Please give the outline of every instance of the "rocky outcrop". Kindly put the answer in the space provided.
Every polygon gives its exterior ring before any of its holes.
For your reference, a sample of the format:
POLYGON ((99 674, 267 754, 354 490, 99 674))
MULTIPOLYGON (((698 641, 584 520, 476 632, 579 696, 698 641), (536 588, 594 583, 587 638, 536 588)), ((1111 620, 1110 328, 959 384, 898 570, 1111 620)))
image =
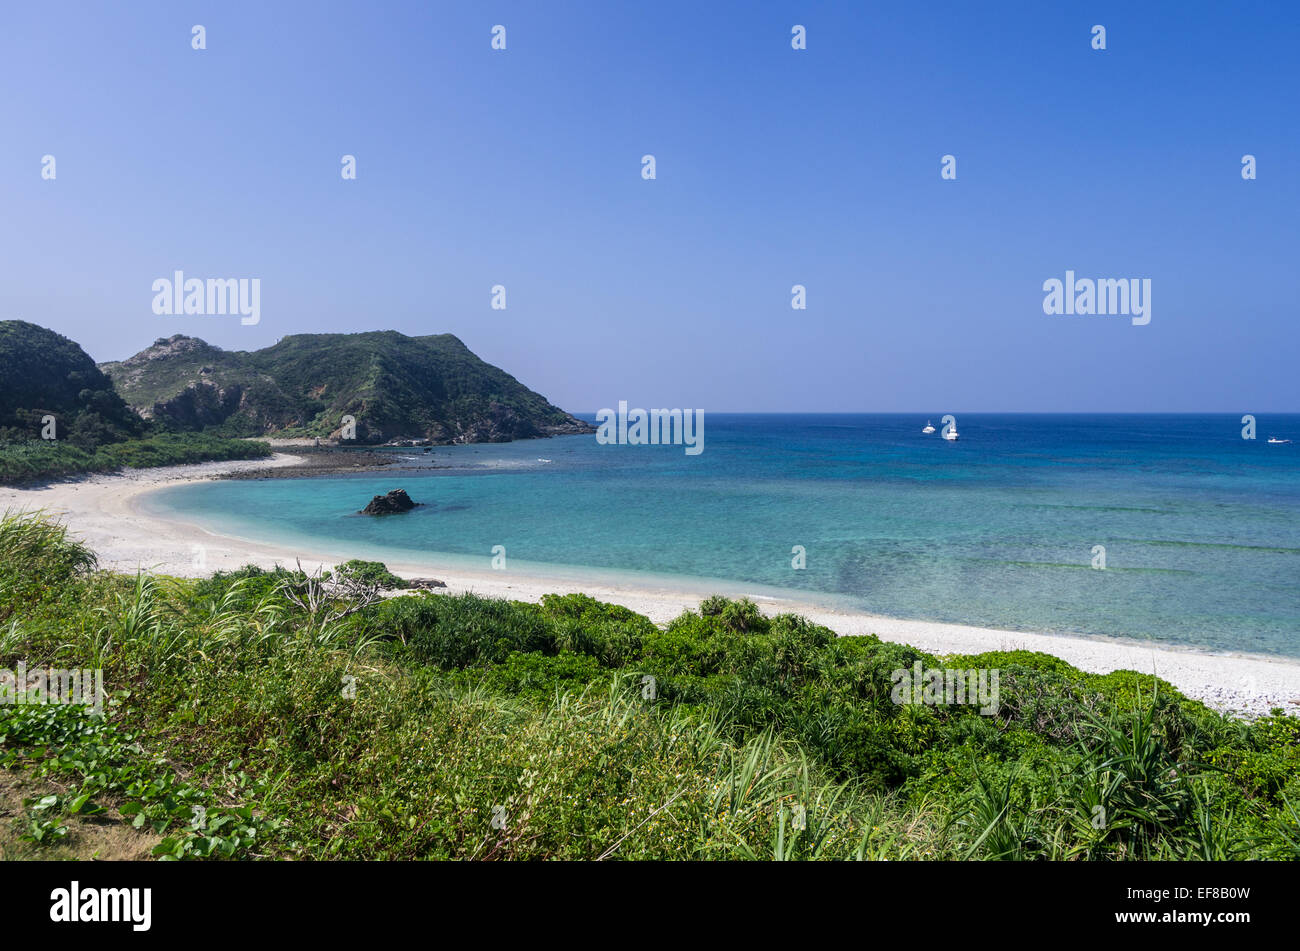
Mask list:
POLYGON ((592 434, 596 433, 596 427, 589 423, 575 418, 573 421, 555 425, 541 426, 541 434, 548 437, 554 436, 587 434, 592 434))
POLYGON ((522 415, 513 409, 492 401, 482 417, 469 421, 457 420, 444 424, 433 424, 422 436, 435 445, 448 445, 482 443, 500 443, 523 439, 541 438, 550 436, 595 433, 595 427, 571 416, 558 423, 551 424, 541 423, 522 415))
POLYGON ((421 504, 412 501, 404 489, 394 489, 383 495, 376 495, 359 514, 370 515, 382 515, 397 514, 408 511, 421 504))

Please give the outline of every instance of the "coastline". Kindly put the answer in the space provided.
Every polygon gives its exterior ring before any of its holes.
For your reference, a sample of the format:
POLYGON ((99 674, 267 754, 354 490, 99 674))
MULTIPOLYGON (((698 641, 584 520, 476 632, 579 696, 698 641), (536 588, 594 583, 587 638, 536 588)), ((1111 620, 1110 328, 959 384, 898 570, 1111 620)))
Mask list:
MULTIPOLYGON (((42 509, 60 519, 98 555, 102 567, 129 573, 141 568, 164 574, 194 576, 254 563, 266 568, 299 560, 308 572, 355 556, 344 552, 299 548, 217 534, 182 520, 144 513, 137 504, 142 496, 161 487, 228 477, 252 478, 304 469, 302 457, 278 451, 267 460, 215 462, 90 476, 32 487, 0 487, 0 507, 7 510, 42 509)), ((807 602, 750 594, 765 614, 796 612, 845 636, 871 634, 940 655, 1023 649, 1050 654, 1095 674, 1124 669, 1157 674, 1186 694, 1219 710, 1247 715, 1266 714, 1272 706, 1300 714, 1300 661, 1247 654, 1219 654, 1125 640, 1009 631, 947 623, 885 617, 830 608, 807 602)), ((432 576, 445 583, 447 592, 536 601, 544 594, 582 592, 600 600, 623 605, 662 625, 685 610, 697 608, 702 595, 679 586, 613 582, 573 572, 480 571, 443 567, 433 560, 427 563, 387 562, 391 571, 405 578, 432 576)), ((739 581, 717 592, 738 597, 747 591, 739 581)))

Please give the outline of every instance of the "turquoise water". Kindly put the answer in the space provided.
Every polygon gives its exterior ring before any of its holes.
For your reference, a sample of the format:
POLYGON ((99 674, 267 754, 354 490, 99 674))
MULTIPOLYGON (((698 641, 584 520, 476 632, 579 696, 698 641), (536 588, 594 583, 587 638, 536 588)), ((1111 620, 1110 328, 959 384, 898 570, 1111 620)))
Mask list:
POLYGON ((925 416, 705 414, 705 452, 689 457, 680 446, 601 446, 591 435, 410 453, 410 469, 335 478, 214 482, 162 490, 148 497, 147 505, 225 533, 284 544, 329 542, 329 548, 397 561, 447 556, 442 563, 489 568, 493 545, 505 545, 508 565, 556 565, 738 582, 886 615, 1022 630, 1138 638, 1214 649, 1300 656, 1300 416, 1260 416, 1257 440, 1242 440, 1240 416, 1112 416, 962 415, 956 444, 920 433, 925 416), (375 519, 354 515, 372 496, 397 486, 429 505, 401 516, 375 519), (791 568, 795 545, 806 548, 806 569, 791 568), (1092 568, 1096 545, 1105 546, 1106 570, 1092 568), (1298 440, 1290 445, 1267 445, 1270 435, 1298 440))

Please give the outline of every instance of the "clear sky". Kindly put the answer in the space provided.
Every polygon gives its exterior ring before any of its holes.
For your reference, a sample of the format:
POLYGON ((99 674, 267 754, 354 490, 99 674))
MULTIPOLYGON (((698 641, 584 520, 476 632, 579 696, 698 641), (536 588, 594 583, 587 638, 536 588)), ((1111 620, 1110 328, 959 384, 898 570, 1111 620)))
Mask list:
POLYGON ((447 332, 568 410, 586 413, 618 402, 719 411, 1300 411, 1296 287, 1300 266, 1300 3, 1008 3, 475 2, 435 3, 139 2, 70 4, 42 1, 0 10, 0 318, 22 318, 72 336, 98 360, 119 359, 178 331, 230 349, 258 349, 289 333, 395 329, 412 335, 447 332), (151 283, 179 268, 189 277, 261 279, 261 323, 243 327, 237 317, 155 316, 151 283), (1042 282, 1072 269, 1079 277, 1151 279, 1151 321, 1044 315, 1042 282), (791 310, 791 285, 807 286, 807 310, 791 310), (942 155, 957 157, 957 180, 940 179, 942 155), (1256 155, 1258 180, 1242 180, 1242 155, 1256 155), (357 180, 341 179, 342 155, 356 156, 357 180), (656 156, 657 179, 641 179, 641 156, 656 156), (490 308, 492 285, 506 286, 506 310, 490 308), (1091 49, 1093 24, 1106 26, 1106 51, 1091 49), (793 25, 806 26, 807 50, 791 49, 793 25), (191 49, 192 25, 206 27, 206 50, 191 49), (494 24, 506 26, 506 50, 490 48, 494 24), (56 179, 42 179, 42 156, 55 156, 56 179))

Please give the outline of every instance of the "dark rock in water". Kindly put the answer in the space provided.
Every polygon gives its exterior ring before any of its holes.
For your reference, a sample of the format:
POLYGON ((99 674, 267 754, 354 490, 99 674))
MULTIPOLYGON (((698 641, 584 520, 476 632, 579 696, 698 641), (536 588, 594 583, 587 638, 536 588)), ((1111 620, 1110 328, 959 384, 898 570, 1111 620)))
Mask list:
POLYGON ((404 489, 395 489, 384 495, 378 495, 359 513, 369 515, 385 515, 406 512, 420 504, 411 500, 404 489))

